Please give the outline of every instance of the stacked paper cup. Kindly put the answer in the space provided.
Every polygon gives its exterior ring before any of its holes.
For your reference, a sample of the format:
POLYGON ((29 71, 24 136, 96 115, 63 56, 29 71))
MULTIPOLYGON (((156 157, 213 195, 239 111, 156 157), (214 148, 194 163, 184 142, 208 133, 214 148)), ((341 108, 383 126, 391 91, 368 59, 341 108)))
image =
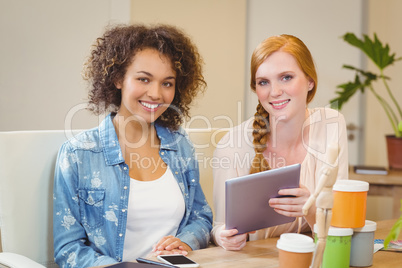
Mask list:
POLYGON ((376 226, 374 222, 366 221, 366 213, 367 195, 369 188, 368 182, 353 180, 338 180, 333 187, 334 201, 332 212, 331 226, 327 238, 327 242, 323 258, 322 268, 331 268, 333 267, 340 268, 352 266, 363 267, 372 265, 372 260, 374 241, 374 233, 376 226), (368 245, 363 249, 361 248, 362 242, 368 245), (362 255, 364 250, 364 256, 362 255))
POLYGON ((288 267, 297 268, 309 268, 311 263, 315 246, 313 239, 310 237, 302 234, 292 233, 285 233, 281 234, 280 238, 277 242, 277 246, 279 253, 279 268, 290 268, 288 267))
POLYGON ((360 228, 365 225, 366 211, 367 197, 367 193, 369 188, 369 184, 367 182, 354 180, 338 180, 333 187, 334 205, 333 204, 331 226, 342 228, 360 228))
MULTIPOLYGON (((353 228, 339 228, 331 226, 329 229, 326 244, 322 262, 322 268, 335 268, 349 267, 350 259, 351 247, 351 243, 353 232, 353 228)), ((314 228, 315 236, 315 242, 317 243, 318 239, 317 234, 317 227, 315 224, 314 228)))
POLYGON ((350 266, 359 267, 364 267, 371 266, 373 262, 374 240, 374 233, 376 229, 377 225, 374 221, 365 220, 365 226, 361 228, 355 228, 353 233, 351 247, 350 266))

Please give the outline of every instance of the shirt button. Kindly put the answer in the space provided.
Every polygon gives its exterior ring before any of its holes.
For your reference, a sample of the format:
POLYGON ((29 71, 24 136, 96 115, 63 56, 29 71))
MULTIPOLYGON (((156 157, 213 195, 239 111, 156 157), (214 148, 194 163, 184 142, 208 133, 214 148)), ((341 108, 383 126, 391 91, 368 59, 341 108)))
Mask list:
POLYGON ((192 178, 192 182, 195 182, 194 178, 193 180, 192 178))
POLYGON ((127 167, 125 167, 122 169, 127 170, 127 167))
POLYGON ((175 174, 177 175, 178 173, 176 170, 175 174))
POLYGON ((164 152, 161 152, 161 155, 164 155, 164 152))
POLYGON ((126 186, 124 186, 124 188, 126 191, 128 187, 126 186))
POLYGON ((126 212, 126 210, 124 209, 122 209, 122 212, 126 212))
POLYGON ((124 235, 121 233, 120 232, 119 237, 122 237, 124 235))

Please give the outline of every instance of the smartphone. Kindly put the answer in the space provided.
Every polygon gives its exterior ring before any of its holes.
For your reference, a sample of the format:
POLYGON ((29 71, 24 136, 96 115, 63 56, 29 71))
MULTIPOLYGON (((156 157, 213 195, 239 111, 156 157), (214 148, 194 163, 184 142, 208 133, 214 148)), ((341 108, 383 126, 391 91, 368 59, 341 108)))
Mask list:
POLYGON ((195 262, 187 257, 183 255, 175 254, 171 255, 158 255, 157 258, 158 259, 166 263, 179 267, 199 267, 199 264, 195 262))
POLYGON ((178 268, 178 266, 172 265, 165 263, 163 263, 147 259, 143 258, 139 257, 141 258, 137 258, 136 261, 139 263, 143 263, 156 265, 164 267, 174 268, 178 268))

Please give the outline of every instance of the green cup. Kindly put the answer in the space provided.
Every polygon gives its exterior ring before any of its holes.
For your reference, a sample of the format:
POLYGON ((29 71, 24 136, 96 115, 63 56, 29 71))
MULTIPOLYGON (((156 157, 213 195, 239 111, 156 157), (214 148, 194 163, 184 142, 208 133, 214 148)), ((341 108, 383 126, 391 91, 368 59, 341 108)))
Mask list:
MULTIPOLYGON (((323 255, 322 268, 349 268, 351 248, 351 241, 353 233, 353 228, 337 228, 331 226, 328 233, 325 250, 323 255)), ((317 232, 316 226, 314 226, 315 238, 315 243, 319 242, 318 241, 317 232)))

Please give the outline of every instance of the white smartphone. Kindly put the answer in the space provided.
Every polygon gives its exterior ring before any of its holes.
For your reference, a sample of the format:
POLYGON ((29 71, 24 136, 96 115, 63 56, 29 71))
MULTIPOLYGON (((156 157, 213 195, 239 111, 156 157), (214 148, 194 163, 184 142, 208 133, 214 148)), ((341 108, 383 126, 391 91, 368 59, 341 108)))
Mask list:
POLYGON ((183 255, 177 254, 174 254, 170 255, 158 255, 157 258, 158 259, 166 263, 179 267, 199 267, 199 264, 195 262, 187 257, 183 255))

